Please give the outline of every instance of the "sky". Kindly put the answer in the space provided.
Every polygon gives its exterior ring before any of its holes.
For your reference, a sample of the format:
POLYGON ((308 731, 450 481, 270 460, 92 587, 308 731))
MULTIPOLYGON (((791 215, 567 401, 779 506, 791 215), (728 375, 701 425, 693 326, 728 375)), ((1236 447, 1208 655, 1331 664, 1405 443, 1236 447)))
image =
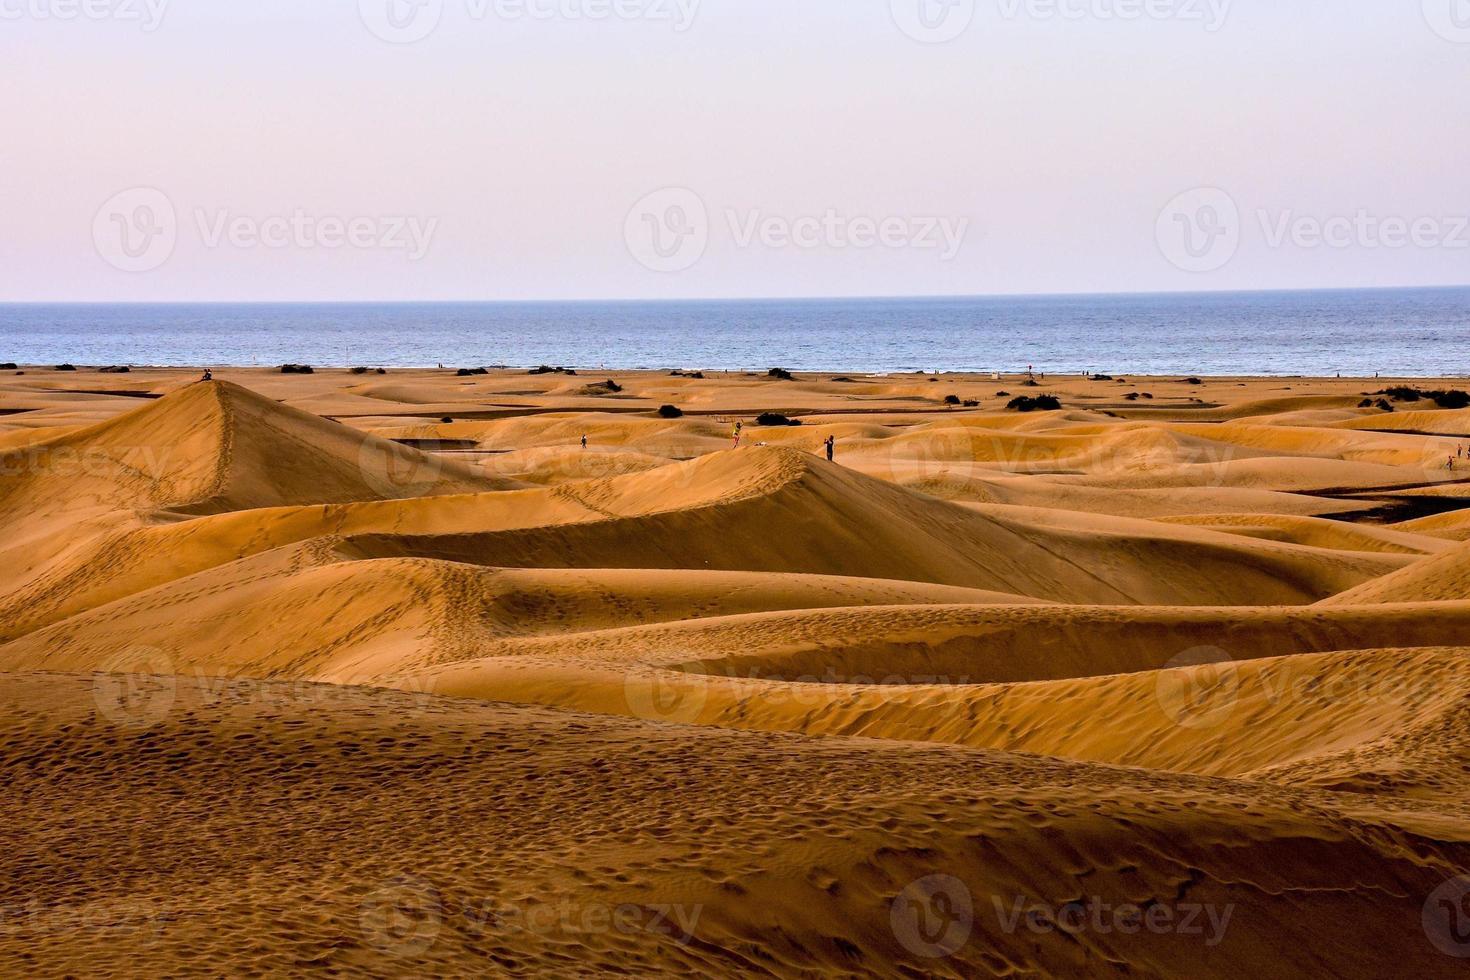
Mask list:
POLYGON ((1470 0, 470 0, 0 0, 0 208, 0 301, 423 300, 958 295, 1470 284, 1470 0))

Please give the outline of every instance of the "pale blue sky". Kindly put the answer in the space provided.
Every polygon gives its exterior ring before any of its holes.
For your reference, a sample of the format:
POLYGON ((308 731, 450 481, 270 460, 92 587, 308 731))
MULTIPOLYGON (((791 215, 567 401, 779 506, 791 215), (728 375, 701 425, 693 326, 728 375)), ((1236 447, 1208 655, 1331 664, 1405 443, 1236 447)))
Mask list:
POLYGON ((947 44, 923 43, 903 32, 903 0, 701 0, 686 31, 658 17, 681 0, 617 0, 642 18, 517 17, 476 0, 444 0, 438 28, 414 44, 387 44, 369 28, 388 1, 342 0, 178 0, 146 31, 149 0, 88 0, 110 14, 102 20, 41 18, 78 0, 0 0, 0 62, 5 80, 0 147, 0 300, 420 299, 963 294, 1273 288, 1470 283, 1470 233, 1455 226, 1470 210, 1470 0, 1233 0, 1152 0, 1156 17, 1107 18, 1121 0, 980 0, 972 24, 947 44), (668 187, 690 189, 706 208, 705 248, 678 272, 655 272, 629 234, 631 209, 649 193, 668 187), (160 190, 175 211, 175 242, 155 268, 129 273, 109 264, 104 203, 138 186, 160 190), (1223 188, 1238 209, 1238 244, 1206 257, 1207 272, 1186 271, 1167 242, 1169 203, 1192 188, 1223 188), (210 236, 228 220, 258 228, 293 214, 374 222, 371 247, 331 247, 295 231, 281 248, 210 236), (899 220, 909 236, 897 246, 852 247, 852 219, 899 220), (784 245, 779 231, 831 213, 837 223, 809 248, 784 245), (919 247, 931 218, 965 230, 958 251, 919 247), (1354 219, 1345 247, 1316 244, 1310 223, 1354 219), (1383 247, 1382 225, 1420 222, 1420 244, 1383 247), (417 222, 424 249, 393 233, 398 220, 417 222), (775 236, 741 237, 751 222, 774 221, 775 236))

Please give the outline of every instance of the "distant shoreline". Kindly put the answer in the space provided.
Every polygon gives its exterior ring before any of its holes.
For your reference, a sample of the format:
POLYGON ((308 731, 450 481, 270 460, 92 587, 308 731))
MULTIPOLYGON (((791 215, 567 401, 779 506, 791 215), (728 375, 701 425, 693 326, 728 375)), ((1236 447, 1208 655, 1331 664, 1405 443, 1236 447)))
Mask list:
MULTIPOLYGON (((769 368, 653 367, 621 368, 569 364, 555 366, 565 371, 537 372, 538 365, 444 365, 410 366, 370 363, 359 364, 287 362, 310 366, 315 373, 351 373, 357 368, 368 368, 363 377, 374 377, 379 368, 390 374, 453 376, 460 370, 484 367, 487 373, 478 377, 538 376, 576 372, 575 376, 665 376, 673 380, 727 380, 735 377, 766 381, 769 368), (689 372, 704 372, 705 379, 689 379, 689 372)), ((1079 372, 1035 371, 1034 378, 1051 382, 1105 383, 1186 383, 1190 377, 1207 382, 1253 382, 1286 381, 1321 382, 1470 381, 1470 373, 1434 375, 1404 374, 1361 375, 1357 374, 1325 375, 1260 373, 1219 374, 1177 372, 1152 374, 1119 370, 1100 380, 1079 372)), ((132 373, 187 375, 207 370, 264 375, 311 377, 297 372, 283 372, 280 365, 215 363, 179 364, 111 364, 71 362, 75 370, 59 370, 56 364, 16 364, 16 368, 0 368, 0 379, 23 371, 26 375, 47 374, 62 378, 74 375, 104 374, 108 377, 126 377, 132 373), (126 366, 127 373, 106 370, 126 366)), ((926 377, 971 380, 1023 381, 1034 375, 1012 369, 998 372, 965 370, 875 372, 841 367, 818 369, 793 369, 805 380, 831 380, 844 377, 854 382, 926 377)))

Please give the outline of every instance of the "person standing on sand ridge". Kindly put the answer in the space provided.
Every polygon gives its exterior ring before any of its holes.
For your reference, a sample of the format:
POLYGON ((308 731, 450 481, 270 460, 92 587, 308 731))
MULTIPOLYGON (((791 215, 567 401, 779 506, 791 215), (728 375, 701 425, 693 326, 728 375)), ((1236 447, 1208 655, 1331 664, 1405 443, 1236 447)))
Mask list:
POLYGON ((835 436, 829 434, 824 444, 826 453, 826 457, 829 462, 835 461, 835 436))

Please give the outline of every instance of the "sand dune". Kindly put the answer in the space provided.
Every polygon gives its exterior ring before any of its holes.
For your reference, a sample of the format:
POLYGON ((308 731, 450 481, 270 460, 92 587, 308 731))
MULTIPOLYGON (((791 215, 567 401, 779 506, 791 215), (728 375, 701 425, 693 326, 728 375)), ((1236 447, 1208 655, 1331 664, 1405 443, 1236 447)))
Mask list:
POLYGON ((0 963, 14 975, 127 974, 993 976, 1457 976, 1469 949, 1452 914, 1470 863, 1470 495, 1447 467, 1466 413, 1358 408, 1365 381, 1047 378, 1061 412, 1005 412, 1024 378, 612 374, 622 391, 591 387, 610 375, 277 373, 138 370, 122 378, 85 371, 6 377, 0 395, 0 755, 8 845, 0 855, 0 963), (762 410, 798 417, 801 426, 756 426, 762 410))

